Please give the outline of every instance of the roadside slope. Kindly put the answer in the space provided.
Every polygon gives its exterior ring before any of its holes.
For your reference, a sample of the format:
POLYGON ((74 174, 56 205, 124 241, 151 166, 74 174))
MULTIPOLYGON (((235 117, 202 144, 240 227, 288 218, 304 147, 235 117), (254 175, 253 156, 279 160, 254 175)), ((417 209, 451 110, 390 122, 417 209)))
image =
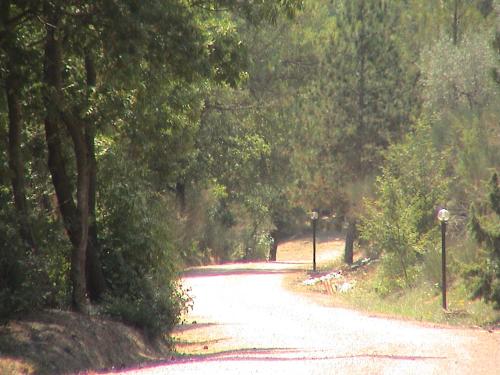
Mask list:
POLYGON ((8 324, 0 327, 0 374, 5 375, 32 374, 73 374, 82 371, 98 370, 105 368, 120 368, 143 362, 165 358, 170 351, 165 345, 152 345, 136 330, 117 322, 101 318, 91 317, 65 311, 49 310, 18 321, 12 321, 8 324))

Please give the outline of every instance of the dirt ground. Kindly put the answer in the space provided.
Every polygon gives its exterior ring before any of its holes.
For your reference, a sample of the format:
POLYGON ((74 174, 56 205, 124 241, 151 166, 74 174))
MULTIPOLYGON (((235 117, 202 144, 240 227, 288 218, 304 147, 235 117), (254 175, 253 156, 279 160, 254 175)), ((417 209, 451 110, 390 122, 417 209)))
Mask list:
MULTIPOLYGON (((298 238, 294 238, 279 244, 277 255, 277 262, 298 262, 303 263, 300 268, 307 267, 307 262, 312 263, 312 256, 313 246, 311 236, 303 236, 298 238)), ((333 261, 339 257, 343 252, 344 248, 344 241, 343 236, 336 234, 329 234, 321 233, 317 236, 316 251, 317 262, 320 264, 333 261)))
MULTIPOLYGON (((308 238, 282 244, 278 250, 278 261, 274 263, 251 263, 204 267, 193 269, 186 274, 184 281, 191 290, 195 305, 185 324, 177 329, 178 350, 187 354, 172 361, 147 368, 118 372, 124 374, 330 374, 336 373, 361 374, 497 374, 500 367, 500 332, 432 326, 410 322, 369 316, 355 311, 316 304, 312 300, 286 290, 283 285, 284 276, 311 266, 308 238)), ((322 240, 318 247, 318 259, 323 262, 341 255, 342 243, 340 239, 332 237, 322 240)))

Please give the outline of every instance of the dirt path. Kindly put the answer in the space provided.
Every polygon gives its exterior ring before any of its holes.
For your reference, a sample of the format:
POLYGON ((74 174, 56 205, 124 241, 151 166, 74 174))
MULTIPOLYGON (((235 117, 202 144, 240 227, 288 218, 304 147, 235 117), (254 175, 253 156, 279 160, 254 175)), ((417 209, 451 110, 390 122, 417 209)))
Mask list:
MULTIPOLYGON (((185 283, 191 288, 195 304, 187 324, 179 328, 177 334, 180 341, 179 350, 184 349, 197 354, 145 369, 126 372, 132 374, 362 374, 496 374, 500 368, 500 332, 489 333, 484 331, 446 328, 435 328, 413 323, 370 317, 354 311, 321 306, 285 290, 282 285, 284 275, 306 265, 299 258, 289 262, 239 264, 198 268, 186 274, 185 283)), ((326 258, 332 258, 338 249, 335 244, 328 255, 322 254, 326 258)))

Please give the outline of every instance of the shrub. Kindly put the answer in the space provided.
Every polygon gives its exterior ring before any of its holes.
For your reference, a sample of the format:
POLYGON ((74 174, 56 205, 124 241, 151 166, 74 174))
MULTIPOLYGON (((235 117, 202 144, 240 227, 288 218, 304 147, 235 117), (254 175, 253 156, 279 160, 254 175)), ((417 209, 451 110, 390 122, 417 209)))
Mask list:
POLYGON ((143 330, 146 335, 151 338, 160 338, 164 335, 172 330, 175 325, 179 322, 181 314, 189 308, 190 304, 190 300, 186 293, 182 289, 179 284, 172 282, 170 284, 158 285, 154 278, 147 276, 141 279, 136 279, 135 285, 128 290, 126 294, 118 295, 117 293, 109 294, 105 297, 104 307, 104 311, 111 316, 119 319, 126 323, 139 328, 143 330))
POLYGON ((367 241, 372 251, 381 255, 383 268, 386 277, 397 280, 396 284, 411 285, 420 270, 414 267, 421 263, 424 256, 432 247, 433 238, 436 234, 435 215, 436 207, 443 202, 448 190, 448 180, 445 176, 445 158, 433 148, 428 125, 422 124, 417 126, 413 134, 407 136, 403 143, 391 146, 387 152, 381 176, 377 180, 377 200, 366 202, 367 212, 361 223, 360 230, 361 238, 367 241), (403 283, 396 279, 401 278, 403 283))
POLYGON ((495 307, 500 309, 500 189, 498 179, 496 172, 492 177, 489 186, 488 202, 482 205, 482 209, 479 213, 473 204, 471 207, 470 219, 468 225, 470 233, 480 246, 482 255, 479 261, 466 265, 465 270, 465 277, 469 280, 472 293, 472 297, 483 297, 486 301, 494 303, 495 307))
POLYGON ((5 321, 13 317, 17 317, 21 314, 35 310, 45 304, 48 291, 47 275, 41 260, 33 255, 31 250, 24 245, 18 235, 16 213, 10 201, 9 191, 0 187, 0 243, 3 243, 0 247, 0 321, 5 321))
POLYGON ((104 159, 100 191, 100 204, 98 213, 102 250, 101 259, 108 290, 104 300, 103 308, 106 313, 125 322, 140 328, 150 337, 160 337, 169 332, 178 321, 181 313, 186 308, 187 298, 177 282, 179 258, 171 228, 175 228, 175 217, 170 208, 175 205, 167 194, 158 192, 149 183, 144 171, 139 166, 135 171, 132 163, 121 164, 119 157, 111 160, 104 159))

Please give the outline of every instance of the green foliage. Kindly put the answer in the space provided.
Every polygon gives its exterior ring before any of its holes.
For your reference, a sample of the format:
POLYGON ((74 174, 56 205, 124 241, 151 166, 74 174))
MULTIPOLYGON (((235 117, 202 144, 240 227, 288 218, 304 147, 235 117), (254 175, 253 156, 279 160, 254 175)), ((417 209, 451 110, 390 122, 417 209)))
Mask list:
POLYGON ((409 86, 412 77, 406 72, 411 70, 404 65, 397 39, 391 36, 397 34, 399 27, 399 10, 396 4, 374 0, 368 1, 337 1, 338 7, 335 19, 337 27, 332 36, 323 64, 324 73, 328 76, 330 82, 324 82, 320 95, 326 94, 329 101, 327 124, 329 131, 330 152, 343 168, 342 173, 354 180, 368 173, 380 164, 382 151, 392 142, 398 140, 405 132, 412 109, 410 100, 412 92, 409 86))
MULTIPOLYGON (((461 326, 478 326, 490 328, 497 324, 500 314, 499 310, 494 310, 492 306, 478 300, 472 301, 468 300, 468 294, 464 283, 453 283, 449 285, 447 291, 449 313, 443 313, 439 294, 440 290, 437 285, 430 284, 429 280, 419 279, 415 287, 394 291, 389 288, 391 282, 386 279, 376 265, 374 270, 367 271, 371 274, 376 274, 376 276, 367 278, 360 275, 355 286, 349 293, 338 293, 335 297, 341 303, 354 308, 371 313, 380 313, 385 316, 404 317, 414 320, 461 326)), ((361 274, 367 270, 360 270, 361 274)))
MULTIPOLYGON (((165 314, 173 322, 179 313, 180 295, 173 282, 180 259, 176 254, 186 252, 183 246, 197 247, 197 237, 181 242, 177 237, 176 230, 190 230, 177 223, 184 214, 180 195, 174 198, 170 191, 198 184, 202 187, 194 192, 201 195, 212 182, 215 174, 206 173, 198 155, 210 150, 201 148, 199 129, 206 92, 217 85, 235 87, 246 77, 245 70, 248 57, 236 26, 238 20, 256 25, 263 21, 276 22, 283 13, 291 18, 302 5, 302 0, 275 0, 234 2, 222 0, 198 2, 149 0, 139 2, 126 0, 121 2, 66 3, 59 1, 8 1, 2 2, 0 14, 0 129, 2 145, 10 126, 8 114, 12 108, 20 109, 16 126, 27 140, 18 140, 13 154, 25 156, 24 168, 32 185, 26 188, 29 204, 33 203, 39 254, 28 254, 19 240, 17 214, 6 186, 15 181, 16 170, 1 174, 2 206, 0 233, 12 247, 2 247, 2 297, 35 291, 39 272, 50 287, 47 295, 39 290, 44 305, 67 303, 67 290, 77 291, 72 300, 78 308, 85 305, 85 291, 92 297, 92 279, 97 267, 93 249, 101 259, 110 299, 125 293, 130 298, 117 303, 122 306, 129 304, 132 310, 122 309, 129 319, 154 330, 140 315, 146 314, 148 302, 157 307, 153 320, 157 318, 169 329, 172 325, 158 316, 165 314), (7 103, 4 91, 8 78, 15 76, 19 82, 18 103, 7 103), (93 245, 85 251, 85 221, 92 220, 97 200, 97 229, 92 226, 88 233, 93 245), (99 169, 97 191, 94 182, 94 168, 99 169), (44 139, 43 128, 48 132, 51 122, 53 134, 44 139), (86 261, 89 271, 79 266, 86 261), (48 180, 51 172, 54 188, 48 180)), ((221 198, 207 208, 206 224, 214 239, 224 238, 221 248, 231 257, 240 241, 250 241, 248 230, 239 228, 234 218, 236 209, 221 198)), ((263 148, 261 137, 244 133, 230 139, 232 155, 242 161, 258 156, 263 148)), ((2 146, 0 156, 1 166, 9 157, 2 146)))
MULTIPOLYGON (((3 2, 0 17, 0 239, 8 245, 0 249, 0 295, 4 315, 40 306, 66 306, 70 292, 71 245, 60 214, 56 195, 50 176, 44 127, 48 104, 44 89, 45 39, 50 33, 43 22, 57 12, 61 22, 54 28, 61 43, 61 86, 56 117, 65 114, 77 119, 78 128, 97 149, 97 246, 107 289, 106 310, 152 333, 172 326, 187 300, 175 282, 180 265, 240 259, 264 259, 273 243, 303 228, 305 212, 315 206, 336 212, 339 220, 363 212, 362 198, 372 195, 375 175, 384 164, 377 182, 378 199, 369 203, 362 233, 375 254, 381 254, 386 272, 378 290, 385 292, 411 283, 420 274, 437 283, 435 207, 446 202, 465 217, 465 207, 482 191, 481 182, 500 161, 498 130, 498 37, 496 4, 490 0, 458 1, 410 0, 398 3, 378 0, 320 2, 312 0, 209 0, 200 2, 158 0, 80 3, 42 0, 38 2, 17 1, 3 2), (24 161, 27 199, 39 252, 34 255, 20 239, 18 216, 10 188, 14 174, 8 168, 9 108, 3 86, 10 73, 18 75, 22 139, 18 150, 24 161), (406 139, 413 122, 421 116, 430 126, 418 125, 406 139), (446 149, 449 160, 446 171, 443 155, 435 149, 446 149), (458 5, 458 20, 454 20, 454 5, 458 5), (449 179, 457 181, 449 190, 449 179)), ((470 263, 483 295, 493 295, 495 265, 488 251, 477 252, 471 247, 466 256, 479 255, 470 263)), ((68 201, 78 196, 76 186, 79 157, 62 121, 58 123, 69 190, 68 201)), ((475 228, 491 232, 485 209, 479 208, 475 228)), ((464 225, 457 217, 451 230, 457 238, 464 225)))
POLYGON ((16 225, 17 220, 15 211, 9 199, 9 191, 0 185, 0 242, 4 245, 0 246, 0 322, 13 318, 47 305, 53 298, 58 285, 51 285, 51 281, 56 281, 56 277, 51 277, 48 272, 56 270, 34 254, 20 239, 16 225))
POLYGON ((450 111, 458 111, 462 110, 475 111, 488 105, 493 104, 497 95, 498 88, 491 78, 492 71, 499 65, 491 44, 492 36, 489 30, 481 30, 465 36, 463 41, 459 45, 455 45, 447 38, 443 38, 429 48, 423 51, 421 64, 423 92, 426 107, 430 110, 443 115, 450 111))
POLYGON ((442 38, 452 42, 454 37, 454 28, 456 28, 457 44, 459 44, 465 35, 472 31, 476 31, 489 22, 495 23, 495 12, 492 12, 491 4, 492 0, 474 0, 470 1, 450 0, 444 0, 437 2, 434 0, 408 0, 400 4, 402 10, 403 22, 405 26, 402 30, 404 43, 408 49, 406 53, 418 57, 421 51, 434 44, 438 38, 442 38), (455 4, 457 7, 457 23, 454 18, 455 4))
POLYGON ((484 22, 481 27, 462 32, 458 43, 454 44, 449 38, 443 37, 423 50, 421 63, 425 113, 432 123, 432 135, 434 146, 449 149, 450 168, 448 173, 456 177, 456 182, 450 190, 449 200, 457 216, 450 233, 453 244, 452 262, 457 262, 457 273, 463 274, 466 280, 457 280, 466 284, 473 298, 482 296, 487 300, 494 300, 497 266, 483 241, 484 232, 482 226, 491 229, 488 225, 495 225, 496 220, 489 212, 484 203, 474 204, 469 208, 471 202, 478 202, 484 194, 483 181, 489 177, 500 161, 498 151, 498 121, 499 115, 497 103, 499 96, 498 86, 493 77, 498 68, 498 51, 495 51, 492 44, 494 28, 488 27, 488 22, 484 22), (465 229, 468 215, 468 230, 465 229), (471 238, 463 238, 468 236, 476 239, 475 243, 471 238))
POLYGON ((11 224, 16 222, 12 207, 9 210, 6 189, 0 187, 0 239, 3 244, 0 248, 0 321, 7 319, 29 308, 31 301, 27 298, 32 296, 34 289, 31 280, 26 280, 26 272, 29 268, 29 262, 27 258, 23 253, 23 246, 17 235, 17 229, 11 224))
POLYGON ((303 64, 306 80, 298 89, 288 111, 295 130, 291 155, 296 191, 292 190, 293 197, 304 207, 321 207, 333 211, 340 218, 357 216, 363 211, 362 198, 370 195, 378 168, 383 161, 382 152, 392 143, 398 141, 409 128, 411 120, 418 110, 417 93, 414 88, 414 81, 417 74, 414 64, 409 57, 403 55, 403 42, 398 37, 406 27, 401 16, 401 5, 396 2, 371 1, 336 1, 328 3, 308 3, 304 15, 297 18, 303 22, 295 32, 298 36, 293 51, 301 51, 300 56, 292 56, 303 64))
MULTIPOLYGON (((68 279, 69 264, 68 259, 68 246, 63 227, 56 216, 47 215, 47 209, 39 206, 32 214, 32 228, 38 239, 36 252, 21 238, 19 229, 20 223, 18 213, 14 205, 8 172, 6 168, 5 155, 1 151, 0 156, 0 244, 0 305, 0 321, 19 317, 34 310, 46 307, 66 307, 68 303, 68 294, 69 290, 68 279)), ((41 170, 33 171, 29 170, 29 175, 33 181, 33 188, 29 190, 30 198, 30 203, 40 201, 48 205, 47 181, 41 170)), ((0 115, 0 132, 4 130, 0 115)))
POLYGON ((266 27, 259 29, 245 24, 241 26, 243 43, 250 46, 247 83, 236 89, 226 86, 212 87, 205 100, 205 109, 197 142, 197 148, 204 151, 198 155, 198 176, 208 172, 215 184, 223 187, 226 196, 209 211, 215 212, 222 208, 233 216, 233 227, 218 227, 219 215, 210 215, 209 224, 206 239, 210 248, 231 245, 236 257, 253 258, 264 256, 264 248, 263 233, 277 230, 282 235, 290 218, 282 220, 297 202, 291 196, 294 171, 291 165, 292 146, 294 138, 293 114, 288 111, 295 91, 306 78, 300 75, 304 70, 300 57, 295 56, 296 50, 285 47, 294 34, 286 31, 294 24, 285 21, 277 23, 276 28, 266 27), (293 77, 288 84, 282 77, 293 77), (223 240, 224 236, 231 240, 223 240), (277 39, 284 41, 277 43, 277 39))
MULTIPOLYGON (((491 30, 478 28, 479 30, 464 35, 462 40, 457 46, 444 37, 423 51, 420 65, 422 70, 421 84, 423 89, 425 114, 432 124, 432 134, 435 146, 450 148, 450 158, 455 160, 454 172, 459 178, 454 194, 457 198, 457 206, 474 198, 473 193, 481 188, 481 181, 488 178, 490 169, 500 162, 497 150, 498 146, 496 129, 499 113, 497 104, 499 97, 498 87, 490 74, 498 68, 498 59, 491 43, 493 36, 491 30)), ((459 209, 465 212, 468 207, 468 203, 459 209)))
POLYGON ((391 146, 386 154, 386 161, 377 182, 377 199, 373 201, 366 201, 367 211, 360 228, 362 238, 366 240, 374 253, 381 255, 386 277, 400 285, 410 285, 418 274, 418 267, 427 253, 431 252, 436 241, 436 229, 435 214, 437 207, 446 201, 449 181, 445 174, 445 155, 437 151, 433 148, 428 125, 421 124, 415 128, 414 133, 407 136, 401 144, 391 146))
POLYGON ((483 297, 486 301, 494 303, 495 307, 500 309, 500 189, 498 180, 498 176, 495 172, 492 177, 489 184, 489 190, 486 204, 482 204, 479 210, 472 204, 468 228, 473 237, 481 247, 482 253, 480 260, 465 266, 465 277, 470 281, 470 289, 474 298, 483 297))
POLYGON ((261 0, 257 2, 250 0, 245 0, 237 2, 230 0, 210 0, 205 3, 206 9, 231 9, 236 13, 244 17, 253 24, 259 24, 264 21, 268 21, 273 23, 277 21, 281 14, 284 14, 289 17, 293 17, 303 6, 304 0, 261 0))
POLYGON ((166 196, 152 190, 147 181, 149 175, 141 168, 134 168, 133 163, 127 162, 119 147, 115 145, 101 161, 102 169, 100 179, 102 185, 100 190, 101 196, 98 219, 103 228, 101 232, 102 258, 103 268, 108 288, 104 303, 104 311, 128 323, 141 328, 149 335, 160 337, 171 330, 178 321, 180 314, 186 307, 187 297, 176 281, 178 258, 174 253, 173 239, 169 228, 172 228, 173 216, 166 215, 171 204, 166 196))
POLYGON ((178 238, 176 245, 180 252, 184 262, 190 265, 226 261, 245 260, 262 260, 266 258, 270 246, 268 234, 272 226, 266 216, 251 210, 256 205, 242 205, 237 199, 229 200, 225 193, 221 194, 216 186, 201 192, 194 189, 188 191, 188 202, 185 215, 179 219, 180 224, 178 232, 183 234, 182 238, 178 238))
POLYGON ((105 298, 103 305, 104 311, 111 316, 121 320, 126 323, 139 328, 143 330, 146 335, 151 338, 165 338, 165 334, 171 331, 179 321, 181 314, 187 311, 191 302, 189 298, 179 285, 173 282, 169 284, 158 284, 149 277, 145 277, 135 281, 134 285, 121 294, 117 294, 115 289, 114 294, 108 294, 105 298))
POLYGON ((486 180, 490 174, 489 169, 500 160, 495 152, 496 146, 484 140, 491 139, 490 135, 494 129, 488 129, 492 117, 484 115, 480 118, 474 118, 463 121, 466 123, 457 124, 460 132, 457 136, 457 140, 461 146, 456 148, 457 161, 456 166, 456 172, 461 178, 462 184, 466 186, 479 186, 483 180, 486 180))

